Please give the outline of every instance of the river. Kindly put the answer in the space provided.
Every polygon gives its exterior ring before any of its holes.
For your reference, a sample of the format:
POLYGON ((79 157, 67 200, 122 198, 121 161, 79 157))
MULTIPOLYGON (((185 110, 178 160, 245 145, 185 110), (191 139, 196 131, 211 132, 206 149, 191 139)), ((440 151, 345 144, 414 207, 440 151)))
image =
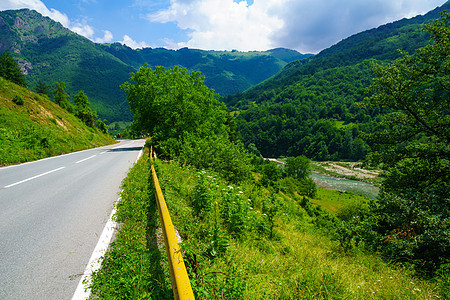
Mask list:
POLYGON ((312 173, 311 176, 314 180, 318 186, 326 188, 335 189, 333 190, 347 191, 356 194, 368 197, 369 198, 374 199, 378 196, 379 188, 369 183, 363 182, 361 181, 351 180, 343 178, 339 178, 328 176, 323 175, 315 173, 312 173))

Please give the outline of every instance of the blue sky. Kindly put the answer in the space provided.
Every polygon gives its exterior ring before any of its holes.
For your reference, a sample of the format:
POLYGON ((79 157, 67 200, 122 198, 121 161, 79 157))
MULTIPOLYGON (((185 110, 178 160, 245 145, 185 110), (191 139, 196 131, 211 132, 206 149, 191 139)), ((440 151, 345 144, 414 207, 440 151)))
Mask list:
POLYGON ((27 8, 33 9, 60 22, 66 27, 94 41, 103 43, 120 42, 133 48, 152 47, 163 47, 173 49, 185 47, 209 50, 239 50, 243 51, 264 50, 280 47, 294 49, 304 53, 316 53, 355 33, 406 17, 407 18, 422 14, 444 4, 447 0, 220 0, 50 0, 0 0, 0 10, 27 8))

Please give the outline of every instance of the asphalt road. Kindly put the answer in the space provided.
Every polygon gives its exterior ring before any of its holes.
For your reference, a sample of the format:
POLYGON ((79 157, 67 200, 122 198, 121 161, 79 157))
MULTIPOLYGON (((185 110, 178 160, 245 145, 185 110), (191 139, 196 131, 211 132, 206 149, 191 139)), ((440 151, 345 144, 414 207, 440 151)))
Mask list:
POLYGON ((71 299, 115 203, 118 198, 121 182, 136 159, 144 144, 143 140, 134 141, 128 140, 113 145, 74 153, 10 167, 0 168, 0 299, 71 299))

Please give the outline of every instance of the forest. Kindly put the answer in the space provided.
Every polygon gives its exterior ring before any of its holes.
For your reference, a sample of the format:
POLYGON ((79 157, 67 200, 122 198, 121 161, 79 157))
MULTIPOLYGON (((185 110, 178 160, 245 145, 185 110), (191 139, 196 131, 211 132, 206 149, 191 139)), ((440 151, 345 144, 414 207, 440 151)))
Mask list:
POLYGON ((258 85, 242 93, 221 98, 236 115, 237 129, 246 147, 266 157, 271 157, 305 155, 314 160, 363 160, 372 146, 365 136, 382 129, 380 123, 383 114, 389 112, 389 108, 379 107, 363 107, 359 104, 371 95, 369 88, 374 76, 374 66, 378 63, 389 63, 401 57, 400 50, 411 53, 427 44, 431 34, 423 30, 424 24, 439 18, 439 11, 447 9, 450 5, 446 4, 424 15, 391 23, 357 34, 346 39, 312 57, 292 62, 277 74, 258 85))

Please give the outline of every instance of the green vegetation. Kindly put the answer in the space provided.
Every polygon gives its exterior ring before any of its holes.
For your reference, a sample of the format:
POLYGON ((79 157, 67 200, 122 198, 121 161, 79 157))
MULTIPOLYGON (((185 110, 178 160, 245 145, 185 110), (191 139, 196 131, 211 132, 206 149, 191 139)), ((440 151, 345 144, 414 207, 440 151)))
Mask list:
POLYGON ((0 77, 0 165, 6 165, 34 160, 46 157, 114 143, 114 140, 95 129, 88 127, 73 115, 51 101, 47 97, 41 96, 0 77))
POLYGON ((212 168, 223 173, 224 176, 235 181, 239 181, 250 175, 250 159, 243 146, 232 134, 233 119, 227 112, 226 107, 217 100, 217 95, 203 83, 204 79, 199 72, 189 72, 184 68, 175 67, 169 71, 162 67, 157 67, 153 70, 149 67, 142 67, 135 73, 131 73, 130 82, 126 82, 122 87, 126 92, 130 107, 135 116, 132 126, 135 132, 149 135, 160 156, 170 159, 178 158, 181 163, 188 163, 200 168, 212 168))
POLYGON ((54 99, 55 103, 57 104, 64 109, 73 114, 74 110, 73 104, 70 101, 70 95, 65 92, 66 87, 64 82, 56 82, 54 83, 55 87, 53 91, 54 99))
POLYGON ((84 92, 85 91, 79 91, 75 96, 74 103, 75 101, 75 115, 81 120, 88 126, 91 127, 95 127, 96 123, 95 122, 97 115, 95 111, 94 111, 90 108, 90 104, 88 100, 88 98, 84 92))
MULTIPOLYGON (((107 133, 107 126, 103 120, 96 120, 98 114, 90 108, 90 104, 87 96, 84 91, 80 91, 76 94, 74 99, 75 105, 70 101, 70 95, 66 93, 65 88, 66 90, 65 82, 54 82, 55 87, 52 94, 50 92, 48 87, 40 81, 37 87, 39 94, 48 98, 52 95, 54 102, 67 111, 75 115, 84 123, 88 126, 93 128, 98 127, 102 133, 107 133)), ((2 53, 0 56, 0 75, 7 80, 26 87, 26 83, 18 65, 8 53, 2 53)), ((17 95, 11 100, 17 105, 23 105, 24 101, 21 96, 17 95)))
POLYGON ((372 84, 373 71, 371 66, 374 61, 387 62, 397 59, 402 55, 396 50, 413 51, 426 45, 430 35, 422 29, 426 23, 437 18, 440 11, 450 8, 450 2, 422 16, 402 20, 354 35, 312 57, 305 60, 291 62, 276 75, 260 84, 242 93, 222 98, 232 111, 240 111, 237 115, 237 128, 247 149, 252 145, 265 157, 295 156, 304 155, 317 161, 332 160, 363 160, 371 150, 366 141, 365 134, 373 133, 382 129, 379 125, 383 115, 390 111, 376 107, 361 107, 356 105, 364 100, 367 88, 372 84))
POLYGON ((389 65, 376 65, 376 78, 371 88, 373 95, 367 99, 366 105, 388 107, 392 112, 386 115, 383 121, 384 130, 370 135, 375 151, 370 157, 373 163, 383 163, 387 171, 377 206, 372 212, 376 221, 371 228, 379 235, 374 243, 391 260, 412 262, 418 271, 430 276, 441 274, 450 282, 449 272, 450 260, 450 149, 449 145, 450 139, 450 13, 442 13, 441 19, 427 25, 426 30, 432 35, 430 44, 420 49, 411 56, 404 52, 402 57, 389 65))
POLYGON ((24 87, 26 87, 27 83, 24 76, 21 71, 19 67, 10 53, 6 52, 2 52, 4 53, 0 53, 0 77, 2 77, 8 80, 24 87))
POLYGON ((362 207, 363 209, 367 209, 370 202, 368 198, 348 192, 345 192, 317 187, 317 194, 315 198, 311 198, 310 201, 313 205, 319 206, 326 211, 331 213, 335 215, 343 214, 357 207, 362 207))
MULTIPOLYGON (((182 238, 183 257, 186 263, 195 295, 197 299, 353 299, 430 299, 439 296, 439 286, 416 278, 411 270, 383 262, 377 255, 365 253, 344 239, 339 239, 344 219, 367 199, 334 191, 326 191, 326 199, 317 198, 317 202, 338 213, 341 217, 336 217, 313 205, 309 200, 295 192, 274 192, 269 188, 252 183, 231 184, 213 172, 180 165, 175 162, 156 162, 156 168, 174 224, 182 238), (343 205, 349 201, 355 205, 343 205)), ((149 185, 149 162, 145 155, 131 171, 124 183, 121 202, 117 206, 117 219, 121 225, 121 230, 106 255, 102 269, 94 275, 93 292, 92 298, 125 299, 166 299, 172 297, 169 275, 161 236, 159 232, 154 192, 149 185)), ((319 198, 323 194, 319 188, 319 198)))

